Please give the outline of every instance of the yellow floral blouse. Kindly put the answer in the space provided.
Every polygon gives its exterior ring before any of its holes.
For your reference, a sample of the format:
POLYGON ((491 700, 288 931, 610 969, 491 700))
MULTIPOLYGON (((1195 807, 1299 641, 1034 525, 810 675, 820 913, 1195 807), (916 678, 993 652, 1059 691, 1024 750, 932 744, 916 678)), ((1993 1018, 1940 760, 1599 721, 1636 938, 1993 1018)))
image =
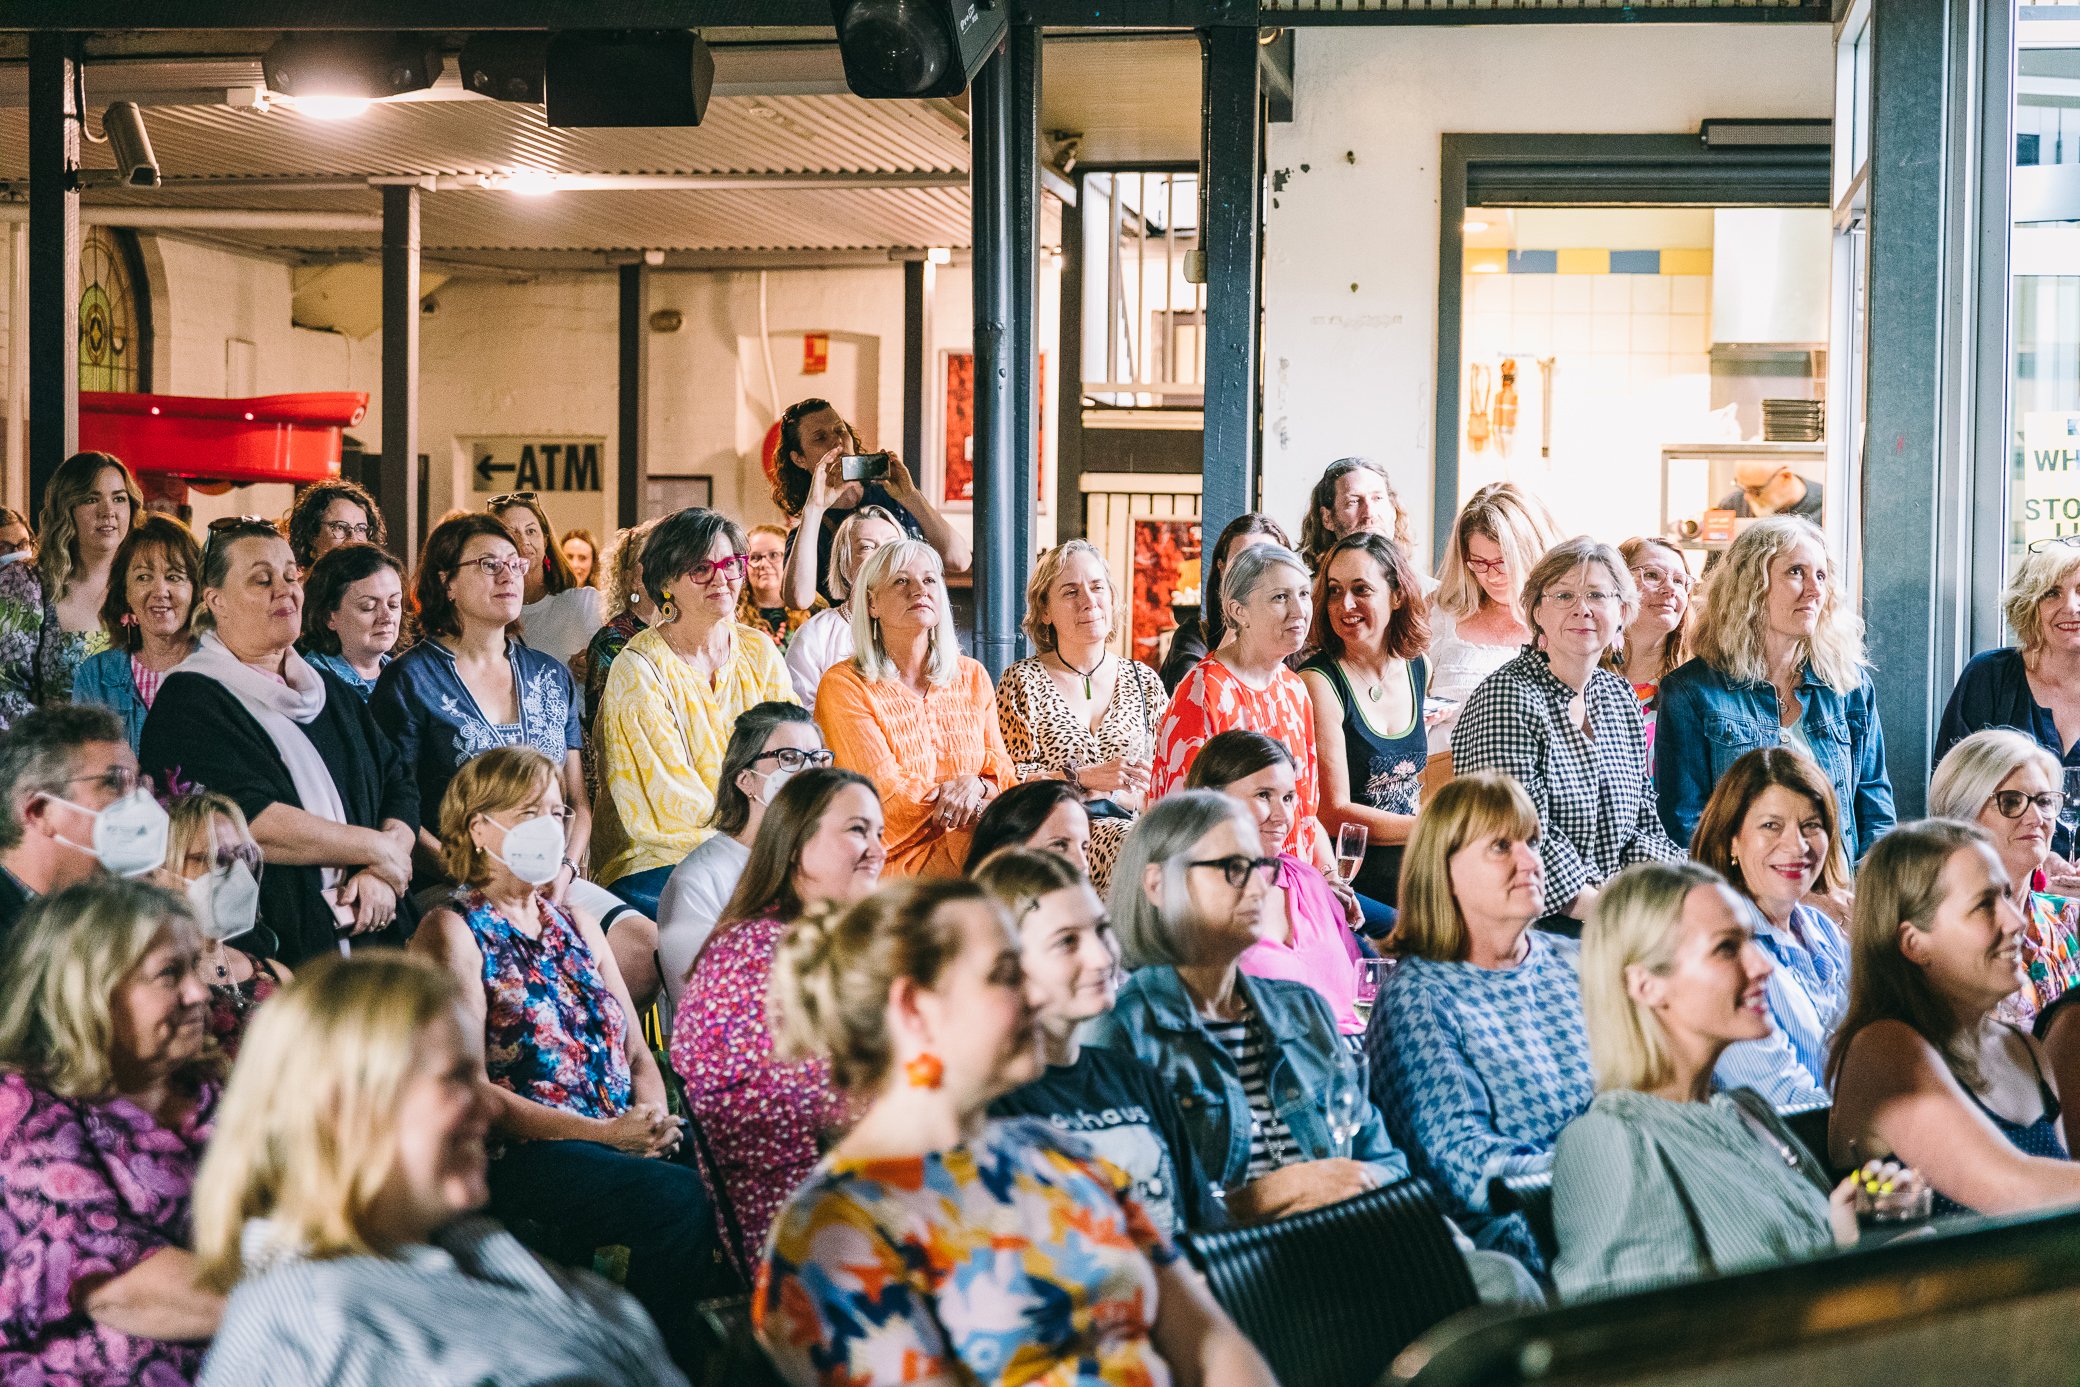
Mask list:
POLYGON ((672 651, 658 627, 637 633, 610 667, 594 731, 607 785, 629 844, 600 868, 598 879, 609 884, 630 873, 676 864, 708 835, 723 753, 737 717, 752 705, 770 700, 798 703, 777 647, 763 632, 737 624, 730 658, 711 682, 672 651))

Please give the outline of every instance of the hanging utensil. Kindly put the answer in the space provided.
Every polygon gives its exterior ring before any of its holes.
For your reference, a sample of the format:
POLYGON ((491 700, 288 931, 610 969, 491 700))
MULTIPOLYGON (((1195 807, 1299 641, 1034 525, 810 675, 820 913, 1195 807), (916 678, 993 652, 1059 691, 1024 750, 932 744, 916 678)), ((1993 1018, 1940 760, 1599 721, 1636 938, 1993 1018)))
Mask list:
POLYGON ((1542 378, 1541 447, 1541 458, 1550 459, 1553 421, 1553 394, 1556 357, 1549 356, 1536 359, 1542 378))
POLYGON ((1473 363, 1469 369, 1469 404, 1466 425, 1467 440, 1471 451, 1477 453, 1485 449, 1490 433, 1488 368, 1483 363, 1473 363))

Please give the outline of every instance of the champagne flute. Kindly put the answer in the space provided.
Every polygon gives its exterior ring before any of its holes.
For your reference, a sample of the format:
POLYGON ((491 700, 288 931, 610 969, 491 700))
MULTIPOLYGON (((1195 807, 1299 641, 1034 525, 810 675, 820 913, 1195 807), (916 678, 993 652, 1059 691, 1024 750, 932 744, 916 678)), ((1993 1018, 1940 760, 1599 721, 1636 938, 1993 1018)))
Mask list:
POLYGON ((1336 1064, 1331 1074, 1326 1099, 1326 1118, 1335 1158, 1348 1159, 1353 1153, 1356 1133, 1362 1128, 1369 1104, 1355 1058, 1348 1049, 1340 1045, 1336 1064))
POLYGON ((1362 869, 1369 840, 1369 830, 1365 824, 1345 821, 1338 829, 1336 847, 1336 867, 1339 878, 1346 885, 1353 885, 1356 877, 1362 869))

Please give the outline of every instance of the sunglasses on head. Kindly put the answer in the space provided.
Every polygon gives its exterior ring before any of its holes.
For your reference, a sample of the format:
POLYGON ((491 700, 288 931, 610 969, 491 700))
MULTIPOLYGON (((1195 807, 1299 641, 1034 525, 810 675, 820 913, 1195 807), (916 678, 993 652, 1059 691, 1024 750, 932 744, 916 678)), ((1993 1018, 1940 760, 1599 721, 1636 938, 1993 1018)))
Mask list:
POLYGON ((504 493, 493 496, 487 503, 487 510, 495 513, 516 505, 526 504, 531 505, 539 503, 539 496, 537 492, 529 490, 504 493))

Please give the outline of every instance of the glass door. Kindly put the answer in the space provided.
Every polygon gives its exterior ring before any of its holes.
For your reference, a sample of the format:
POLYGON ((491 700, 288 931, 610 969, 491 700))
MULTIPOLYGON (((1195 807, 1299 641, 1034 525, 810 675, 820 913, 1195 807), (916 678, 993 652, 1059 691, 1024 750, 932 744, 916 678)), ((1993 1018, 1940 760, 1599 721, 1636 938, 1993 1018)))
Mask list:
POLYGON ((2012 553, 2039 539, 2080 535, 2080 20, 2049 17, 2075 11, 2044 6, 2045 17, 2035 17, 2025 4, 2018 11, 2012 242, 2013 324, 2011 371, 2015 450, 2012 483, 2010 539, 2012 553))

